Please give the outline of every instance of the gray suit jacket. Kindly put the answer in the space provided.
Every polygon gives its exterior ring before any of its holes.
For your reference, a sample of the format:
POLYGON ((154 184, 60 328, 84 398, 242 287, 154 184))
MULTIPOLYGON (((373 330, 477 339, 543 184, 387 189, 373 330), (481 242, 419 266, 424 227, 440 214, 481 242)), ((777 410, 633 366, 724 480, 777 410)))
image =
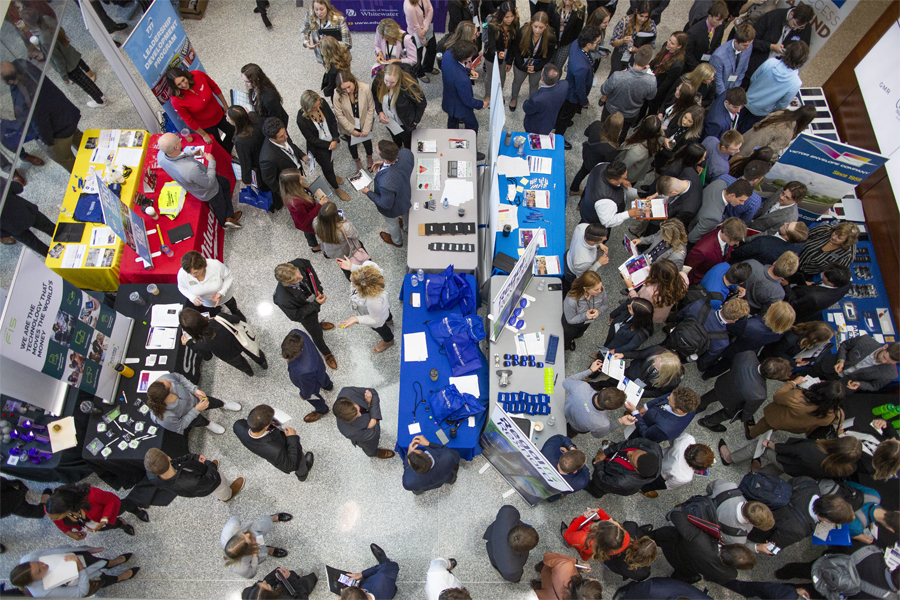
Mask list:
POLYGON ((773 235, 777 233, 782 224, 797 221, 799 217, 799 213, 798 202, 770 213, 768 212, 777 202, 783 188, 778 190, 766 199, 763 202, 748 227, 759 231, 766 235, 773 235))
MULTIPOLYGON (((840 360, 845 360, 844 369, 854 366, 883 345, 869 335, 862 335, 846 340, 840 345, 836 354, 829 354, 822 360, 820 368, 823 372, 833 373, 835 364, 840 360)), ((860 385, 858 391, 877 391, 886 386, 898 376, 897 366, 893 364, 879 364, 842 376, 840 380, 845 386, 849 381, 857 381, 860 385)))
POLYGON ((367 404, 364 395, 370 388, 356 387, 344 387, 338 394, 338 398, 348 398, 360 407, 369 410, 368 414, 363 414, 349 423, 340 419, 336 419, 337 426, 341 434, 357 444, 363 444, 370 441, 377 445, 380 438, 380 423, 371 429, 367 429, 370 419, 382 419, 380 408, 380 399, 377 391, 371 388, 372 396, 371 405, 367 404))
POLYGON ((727 186, 724 180, 718 179, 708 185, 703 191, 702 204, 699 211, 690 223, 688 239, 689 243, 696 243, 707 233, 714 230, 722 223, 726 205, 723 199, 723 193, 727 186))
MULTIPOLYGON (((717 509, 717 519, 721 525, 737 528, 742 531, 743 535, 728 535, 722 532, 722 544, 743 544, 756 553, 756 543, 747 541, 747 536, 753 528, 753 524, 741 522, 738 517, 738 513, 742 505, 748 501, 741 495, 724 501, 717 509)), ((738 485, 730 481, 722 479, 710 481, 707 486, 706 495, 714 498, 719 494, 725 491, 737 489, 738 485)))

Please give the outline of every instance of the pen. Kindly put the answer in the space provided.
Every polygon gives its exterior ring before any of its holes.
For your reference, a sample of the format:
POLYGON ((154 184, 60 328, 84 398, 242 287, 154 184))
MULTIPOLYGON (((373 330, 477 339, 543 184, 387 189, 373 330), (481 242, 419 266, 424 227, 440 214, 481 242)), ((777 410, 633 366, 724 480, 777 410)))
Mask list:
POLYGON ((557 373, 554 380, 554 390, 556 385, 556 384, 558 380, 559 374, 560 373, 557 373))

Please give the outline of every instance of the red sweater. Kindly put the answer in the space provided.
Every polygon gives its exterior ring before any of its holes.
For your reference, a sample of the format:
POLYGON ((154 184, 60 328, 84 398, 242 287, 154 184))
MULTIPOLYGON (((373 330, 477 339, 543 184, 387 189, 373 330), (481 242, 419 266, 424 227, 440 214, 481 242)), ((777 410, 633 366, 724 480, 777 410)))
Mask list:
POLYGON ((188 126, 194 131, 211 127, 219 123, 224 116, 224 110, 215 97, 221 94, 221 90, 211 78, 202 71, 190 71, 194 79, 194 85, 188 90, 182 92, 182 97, 171 96, 172 106, 188 126))
POLYGON ((313 221, 320 210, 321 206, 318 202, 314 202, 312 206, 303 200, 294 198, 286 199, 286 204, 289 210, 293 220, 295 228, 305 233, 314 233, 313 221))
MULTIPOLYGON (((94 521, 98 523, 105 517, 108 518, 108 523, 112 524, 117 521, 120 511, 121 500, 114 494, 92 487, 91 487, 86 501, 91 505, 91 509, 86 512, 86 521, 94 521)), ((78 532, 83 531, 83 527, 77 523, 73 525, 66 525, 65 518, 54 521, 58 528, 65 533, 72 531, 78 532)))
MULTIPOLYGON (((564 539, 568 545, 577 551, 583 560, 588 561, 592 559, 593 551, 593 541, 587 539, 592 525, 597 522, 611 519, 603 510, 598 508, 597 510, 598 514, 594 519, 585 523, 585 517, 578 515, 574 518, 567 529, 564 534, 564 539), (583 522, 585 524, 580 527, 583 522)), ((628 547, 630 540, 626 531, 624 542, 621 548, 610 554, 618 554, 623 551, 628 547)))

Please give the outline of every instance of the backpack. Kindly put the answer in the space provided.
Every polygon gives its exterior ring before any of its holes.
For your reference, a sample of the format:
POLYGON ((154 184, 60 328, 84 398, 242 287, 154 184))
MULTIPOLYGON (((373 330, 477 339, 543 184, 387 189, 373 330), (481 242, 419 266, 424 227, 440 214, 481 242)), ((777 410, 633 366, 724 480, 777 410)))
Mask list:
POLYGON ((708 304, 713 300, 721 302, 724 302, 725 299, 720 292, 711 292, 705 289, 701 284, 697 283, 689 286, 685 295, 680 304, 681 307, 685 307, 698 300, 703 300, 708 304))
POLYGON ((870 556, 882 553, 880 548, 868 544, 849 555, 843 554, 825 554, 812 564, 812 577, 815 589, 829 600, 839 600, 852 597, 862 592, 877 598, 887 598, 891 591, 861 580, 855 566, 870 556))
POLYGON ((717 332, 709 332, 705 329, 704 325, 712 306, 707 302, 701 308, 697 318, 688 317, 677 323, 671 330, 667 339, 667 347, 677 353, 683 360, 687 360, 694 355, 700 356, 708 351, 711 339, 727 339, 729 334, 725 331, 717 332))
POLYGON ((779 477, 761 472, 747 474, 743 477, 738 487, 743 496, 749 501, 757 501, 763 503, 772 510, 787 506, 791 500, 793 489, 790 483, 779 477))
POLYGON ((720 505, 731 498, 741 496, 741 492, 737 489, 730 489, 722 492, 714 497, 703 495, 696 495, 689 498, 680 505, 680 511, 686 513, 688 520, 702 531, 720 542, 723 535, 740 536, 743 532, 738 528, 720 524, 717 517, 717 510, 720 505))
POLYGON ((830 479, 823 479, 819 481, 819 487, 821 495, 838 494, 848 502, 854 511, 859 511, 864 504, 872 502, 880 502, 880 497, 869 494, 860 489, 847 484, 830 479))

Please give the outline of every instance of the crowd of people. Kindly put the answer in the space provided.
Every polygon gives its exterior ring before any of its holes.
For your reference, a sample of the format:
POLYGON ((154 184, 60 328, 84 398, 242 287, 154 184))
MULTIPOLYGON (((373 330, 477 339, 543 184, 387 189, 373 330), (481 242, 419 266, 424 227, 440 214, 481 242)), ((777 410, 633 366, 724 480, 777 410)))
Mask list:
MULTIPOLYGON (((807 186, 794 180, 774 189, 763 180, 782 151, 812 122, 815 110, 791 107, 809 51, 813 10, 805 4, 776 9, 774 0, 694 1, 688 22, 664 41, 656 37, 669 1, 534 0, 526 20, 513 2, 451 0, 447 35, 436 41, 430 0, 403 0, 407 27, 383 19, 362 61, 375 63, 369 83, 351 73, 352 41, 345 17, 326 0, 313 0, 301 25, 302 44, 324 68, 320 90, 303 91, 296 120, 306 152, 288 133, 289 117, 278 89, 256 63, 240 69, 253 110, 229 103, 211 75, 174 66, 165 74, 173 106, 195 135, 232 153, 241 167, 241 185, 271 193, 273 214, 287 207, 296 228, 304 234, 310 253, 274 267, 273 301, 296 326, 281 341, 290 381, 311 407, 303 422, 313 424, 333 411, 338 432, 372 459, 391 460, 396 452, 380 446, 382 411, 377 389, 343 386, 330 407, 321 392, 336 390, 328 372, 339 366, 323 332, 364 324, 379 335, 373 354, 394 346, 393 314, 383 271, 360 241, 360 231, 337 205, 351 199, 333 165, 343 141, 358 170, 371 172, 373 183, 361 190, 384 218, 383 243, 402 249, 411 205, 412 137, 428 107, 422 86, 439 85, 448 128, 480 129, 475 112, 489 107, 495 64, 503 87, 512 70, 508 110, 516 111, 526 78, 525 131, 564 136, 594 100, 602 107, 600 120, 583 124, 582 164, 569 183, 568 196, 581 197, 563 265, 563 350, 576 353, 579 340, 598 320, 607 323, 606 341, 584 358, 588 367, 564 380, 566 435, 551 436, 539 449, 573 490, 547 499, 552 503, 583 490, 593 497, 641 495, 650 500, 708 474, 717 456, 723 465, 750 464, 745 478, 711 480, 705 491, 672 508, 665 525, 616 520, 599 505, 559 525, 571 555, 547 552, 537 563, 530 583, 540 599, 600 599, 602 583, 588 575, 592 560, 624 578, 616 598, 711 598, 695 586, 702 578, 749 598, 814 598, 815 563, 788 563, 776 572, 778 580, 803 579, 801 585, 737 578, 763 557, 809 539, 819 524, 850 525, 854 570, 866 587, 853 598, 887 597, 900 589, 900 568, 888 569, 883 554, 869 550, 900 533, 900 514, 864 482, 896 479, 900 466, 900 435, 886 419, 872 423, 882 438, 870 453, 856 437, 843 437, 844 405, 857 393, 878 391, 897 379, 900 343, 882 344, 866 335, 840 341, 821 313, 848 293, 860 228, 850 223, 807 225, 798 217, 807 186), (625 299, 609 298, 602 278, 618 277, 606 245, 614 228, 627 229, 632 244, 649 258, 650 273, 642 283, 624 277, 625 299), (349 282, 346 300, 355 314, 336 324, 319 320, 327 296, 311 259, 318 252, 335 263, 349 282), (601 370, 606 356, 627 361, 625 375, 644 384, 643 405, 633 404, 601 370), (714 433, 742 427, 748 444, 733 449, 721 439, 714 449, 694 439, 698 426, 714 433), (692 362, 715 385, 702 396, 681 383, 692 362), (635 200, 663 200, 668 218, 652 221, 635 200), (586 433, 604 442, 591 458, 573 440, 586 433), (669 577, 649 577, 660 550, 674 570, 669 577), (785 442, 756 441, 773 430, 793 434, 785 442), (309 179, 313 162, 321 170, 322 186, 309 179), (610 73, 602 83, 596 73, 606 58, 610 73), (782 385, 770 400, 767 381, 782 385)), ((216 436, 227 433, 208 411, 245 412, 231 427, 244 448, 305 483, 316 460, 293 427, 282 423, 268 403, 250 407, 209 396, 179 373, 168 373, 147 388, 147 402, 153 422, 179 435, 201 426, 216 436)), ((239 305, 235 274, 225 264, 192 251, 182 255, 176 282, 186 301, 179 318, 185 343, 203 360, 220 359, 250 377, 269 363, 239 305)), ((93 486, 74 484, 45 489, 39 504, 29 504, 23 482, 2 479, 3 517, 49 518, 72 540, 112 528, 135 535, 122 511, 149 522, 147 510, 93 486)), ((225 567, 255 582, 243 592, 246 598, 307 598, 319 577, 278 567, 260 579, 260 562, 289 555, 270 541, 291 514, 278 512, 245 521, 232 516, 220 535, 225 567)), ((107 560, 92 546, 63 546, 24 555, 8 579, 28 595, 83 597, 138 574, 138 566, 114 576, 105 572, 131 560, 131 552, 107 560), (46 556, 63 553, 79 567, 74 584, 45 591, 46 556)), ((159 138, 158 166, 211 210, 225 230, 242 229, 228 180, 217 173, 213 153, 185 154, 180 137, 169 132, 159 138)), ((149 482, 170 497, 214 497, 228 504, 242 491, 246 479, 224 475, 217 461, 198 454, 171 456, 152 448, 143 459, 149 482)), ((544 530, 525 523, 516 507, 504 505, 484 534, 489 561, 506 581, 519 582, 544 530)), ((418 434, 402 454, 402 488, 416 495, 456 483, 461 459, 457 451, 418 434)), ((71 170, 71 145, 79 143, 78 108, 46 79, 33 111, 37 130, 52 159, 71 170)), ((350 575, 339 596, 346 600, 394 598, 400 565, 372 543, 375 566, 350 575)), ((53 234, 20 187, 13 187, 3 212, 3 234, 45 254, 48 248, 29 228, 53 234)), ((436 558, 427 571, 427 600, 464 600, 471 596, 454 573, 456 558, 436 558)), ((102 105, 103 97, 62 33, 52 57, 54 67, 102 105)), ((18 112, 31 92, 27 60, 0 64, 18 112)), ((37 33, 54 27, 51 13, 15 2, 26 28, 37 33)), ((257 1, 255 11, 269 28, 268 2, 257 1)))

